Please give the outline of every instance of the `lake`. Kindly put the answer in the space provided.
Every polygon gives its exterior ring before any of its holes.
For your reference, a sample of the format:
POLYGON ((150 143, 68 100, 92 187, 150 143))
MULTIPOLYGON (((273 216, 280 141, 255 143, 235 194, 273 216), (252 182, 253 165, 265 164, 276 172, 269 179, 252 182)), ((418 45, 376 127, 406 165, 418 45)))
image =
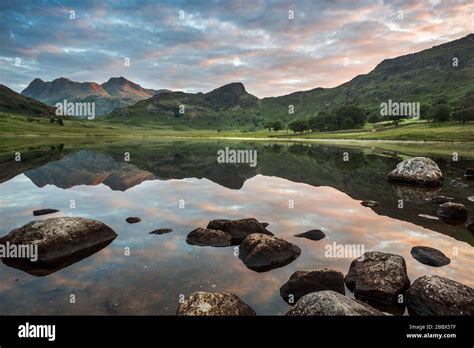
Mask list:
MULTIPOLYGON (((328 267, 346 274, 354 257, 327 256, 327 245, 361 245, 365 251, 381 251, 404 256, 411 282, 422 275, 437 274, 474 287, 473 235, 461 224, 449 224, 435 219, 437 206, 427 199, 437 195, 448 196, 465 205, 472 217, 474 210, 474 181, 466 181, 462 175, 467 167, 474 167, 474 157, 464 156, 455 161, 447 154, 431 155, 444 173, 444 186, 436 189, 424 189, 387 182, 387 174, 406 156, 403 152, 371 147, 352 147, 329 144, 216 140, 167 140, 158 141, 98 143, 91 141, 79 146, 56 142, 47 146, 21 145, 21 161, 15 162, 13 147, 0 153, 0 237, 32 220, 61 216, 78 216, 103 221, 119 235, 109 245, 48 275, 38 277, 0 262, 0 314, 126 314, 175 315, 180 296, 199 291, 235 293, 261 315, 282 315, 291 307, 280 297, 279 289, 295 271, 328 267), (188 245, 185 240, 188 233, 214 219, 239 219, 248 217, 269 223, 268 230, 301 248, 301 256, 288 265, 261 273, 249 270, 235 254, 234 246, 219 248, 188 245), (421 264, 409 252, 416 245, 430 246, 440 250, 452 259, 449 265, 437 268, 421 264), (225 149, 256 149, 258 156, 257 165, 217 163, 217 151, 225 149), (321 229, 327 237, 317 242, 293 236, 311 229, 321 229), (58 213, 34 217, 31 211, 44 208, 60 209, 58 213), (363 207, 360 203, 363 199, 378 201, 376 208, 363 207), (170 228, 172 232, 159 235, 148 233, 158 228, 170 228), (124 220, 130 216, 141 217, 141 223, 129 224, 124 220)), ((415 144, 409 154, 418 154, 415 144)), ((421 147, 418 155, 425 155, 421 147)))

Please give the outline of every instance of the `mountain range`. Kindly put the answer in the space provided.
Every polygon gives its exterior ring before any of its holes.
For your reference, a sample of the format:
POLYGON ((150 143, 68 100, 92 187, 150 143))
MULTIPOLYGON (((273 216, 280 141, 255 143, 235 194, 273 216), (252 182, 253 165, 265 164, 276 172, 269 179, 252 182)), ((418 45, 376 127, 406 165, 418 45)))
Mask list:
POLYGON ((122 77, 113 77, 101 85, 94 82, 76 82, 63 77, 47 82, 38 78, 34 79, 21 93, 22 95, 33 98, 49 105, 53 106, 58 102, 63 102, 65 99, 69 102, 96 102, 96 114, 102 115, 111 111, 116 108, 134 104, 140 100, 149 98, 163 91, 161 90, 146 89, 137 84, 122 77))
POLYGON ((279 120, 286 124, 294 119, 316 116, 321 111, 330 113, 343 105, 356 104, 365 109, 368 114, 380 114, 380 104, 389 100, 401 102, 416 102, 430 104, 436 97, 445 96, 449 102, 459 100, 468 92, 474 90, 474 34, 470 34, 466 37, 418 52, 383 61, 367 74, 358 76, 343 84, 333 88, 317 88, 287 95, 260 99, 248 93, 242 83, 231 83, 205 94, 201 93, 168 92, 159 94, 130 106, 116 109, 107 117, 113 120, 134 121, 146 119, 173 125, 185 123, 189 125, 217 127, 221 126, 233 128, 246 125, 259 126, 265 122, 279 120), (184 115, 178 112, 183 105, 185 110, 184 115), (291 105, 295 113, 289 112, 291 105))
MULTIPOLYGON (((149 122, 175 127, 218 129, 227 128, 245 130, 261 127, 265 122, 278 120, 284 123, 297 119, 312 117, 323 111, 329 113, 342 106, 349 104, 356 104, 365 109, 368 114, 379 114, 380 104, 389 100, 403 102, 418 102, 422 104, 429 104, 435 99, 442 96, 450 102, 456 102, 469 92, 474 91, 474 34, 470 34, 465 37, 418 52, 383 61, 367 74, 357 76, 345 83, 333 88, 317 88, 281 96, 260 99, 247 92, 243 84, 239 82, 231 83, 207 93, 189 93, 147 89, 122 77, 110 79, 101 85, 91 82, 75 82, 62 77, 48 83, 36 78, 21 94, 51 105, 64 100, 95 102, 97 115, 106 114, 105 119, 114 122, 139 124, 149 122), (290 105, 295 112, 290 112, 290 105)), ((8 97, 0 106, 5 109, 9 103, 8 97)), ((17 112, 28 112, 20 107, 17 112)), ((17 96, 11 100, 19 100, 17 96)))

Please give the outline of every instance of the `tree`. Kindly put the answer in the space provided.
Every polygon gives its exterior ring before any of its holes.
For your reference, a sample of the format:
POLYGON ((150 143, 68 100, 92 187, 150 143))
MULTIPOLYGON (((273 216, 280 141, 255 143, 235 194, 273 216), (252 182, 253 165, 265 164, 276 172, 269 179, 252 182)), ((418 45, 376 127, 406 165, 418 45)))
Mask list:
POLYGON ((278 121, 274 121, 276 122, 273 122, 273 130, 275 131, 279 131, 283 129, 283 125, 282 122, 278 121))
POLYGON ((345 129, 363 126, 366 120, 366 115, 363 109, 355 105, 346 105, 336 110, 335 116, 336 116, 336 129, 345 129))
POLYGON ((308 126, 308 124, 306 120, 294 120, 288 124, 288 128, 294 132, 294 133, 303 132, 309 129, 308 126))
POLYGON ((264 124, 264 128, 269 130, 270 131, 272 130, 277 131, 281 130, 283 127, 282 123, 279 121, 276 121, 272 122, 267 122, 264 124))
POLYGON ((449 120, 450 119, 451 109, 447 104, 438 104, 433 106, 430 110, 429 115, 429 119, 435 121, 444 122, 449 120))
POLYGON ((380 122, 381 118, 377 113, 375 113, 371 114, 368 118, 368 122, 372 123, 376 123, 380 122))
POLYGON ((452 116, 453 120, 455 120, 461 123, 465 123, 470 121, 474 121, 474 106, 463 109, 455 111, 452 116))
POLYGON ((421 104, 420 107, 420 119, 429 119, 430 105, 426 104, 421 104))

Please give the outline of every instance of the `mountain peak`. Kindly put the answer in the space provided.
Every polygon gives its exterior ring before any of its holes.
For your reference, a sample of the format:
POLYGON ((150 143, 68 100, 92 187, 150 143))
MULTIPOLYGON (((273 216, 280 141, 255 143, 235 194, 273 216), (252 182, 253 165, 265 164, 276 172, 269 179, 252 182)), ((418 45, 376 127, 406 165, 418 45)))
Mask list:
POLYGON ((224 93, 228 93, 233 95, 240 96, 247 93, 245 88, 243 84, 240 82, 233 82, 228 84, 227 84, 217 88, 207 94, 207 95, 224 93))
POLYGON ((245 89, 244 85, 240 82, 233 82, 220 87, 206 94, 205 93, 205 97, 214 107, 221 108, 226 108, 240 106, 249 106, 254 104, 257 102, 258 98, 248 93, 245 89))
POLYGON ((136 100, 152 97, 154 93, 150 92, 139 85, 129 80, 122 76, 118 77, 112 77, 106 82, 101 85, 110 95, 118 97, 125 98, 138 99, 136 100))

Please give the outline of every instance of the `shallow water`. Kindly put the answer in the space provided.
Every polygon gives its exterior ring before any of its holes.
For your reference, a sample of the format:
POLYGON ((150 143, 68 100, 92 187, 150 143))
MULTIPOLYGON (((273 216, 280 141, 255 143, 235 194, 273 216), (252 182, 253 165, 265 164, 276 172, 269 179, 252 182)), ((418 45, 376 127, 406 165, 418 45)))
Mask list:
POLYGON ((474 167, 473 159, 434 158, 443 170, 445 182, 441 190, 422 190, 388 183, 385 176, 400 160, 399 154, 383 153, 375 149, 348 149, 335 146, 247 143, 219 141, 209 142, 168 141, 143 144, 117 144, 71 148, 67 146, 32 150, 24 154, 24 161, 16 163, 6 154, 0 162, 2 170, 0 189, 0 237, 32 220, 60 216, 79 216, 102 221, 116 231, 118 237, 105 248, 82 260, 47 276, 37 277, 0 263, 0 314, 174 314, 181 294, 188 295, 194 291, 233 292, 256 310, 257 314, 283 314, 291 307, 279 296, 279 288, 294 271, 328 267, 346 274, 355 255, 332 256, 325 253, 327 245, 350 245, 402 255, 406 261, 410 280, 429 274, 438 274, 474 287, 473 235, 461 225, 450 225, 418 215, 436 215, 436 207, 425 199, 433 195, 446 195, 467 206, 470 215, 474 215, 474 203, 466 198, 474 194, 474 182, 465 181, 462 174, 466 167, 474 167), (264 273, 251 272, 234 254, 234 247, 218 248, 192 246, 185 243, 187 233, 197 227, 205 227, 210 220, 221 218, 237 219, 251 217, 270 224, 267 228, 278 236, 298 245, 302 250, 301 256, 290 264, 264 273), (258 164, 255 169, 245 165, 217 164, 216 151, 225 147, 258 149, 258 164), (439 268, 424 265, 413 259, 409 250, 416 245, 434 246, 452 259, 449 265, 439 268), (293 236, 315 228, 323 230, 328 236, 319 242, 293 236), (31 211, 41 208, 60 208, 59 213, 34 218, 31 211), (359 201, 371 199, 380 202, 375 209, 363 207, 359 201), (157 228, 172 228, 173 232, 160 235, 148 234, 157 228), (124 219, 130 216, 139 216, 142 222, 128 225, 124 219), (449 183, 456 178, 468 186, 460 188, 449 183), (124 152, 130 152, 130 162, 124 161, 124 152), (403 210, 398 207, 398 199, 404 200, 403 210), (76 303, 70 303, 70 294, 75 294, 76 303), (70 208, 70 200, 75 200, 75 209, 70 208), (350 161, 342 161, 346 151, 350 161))

